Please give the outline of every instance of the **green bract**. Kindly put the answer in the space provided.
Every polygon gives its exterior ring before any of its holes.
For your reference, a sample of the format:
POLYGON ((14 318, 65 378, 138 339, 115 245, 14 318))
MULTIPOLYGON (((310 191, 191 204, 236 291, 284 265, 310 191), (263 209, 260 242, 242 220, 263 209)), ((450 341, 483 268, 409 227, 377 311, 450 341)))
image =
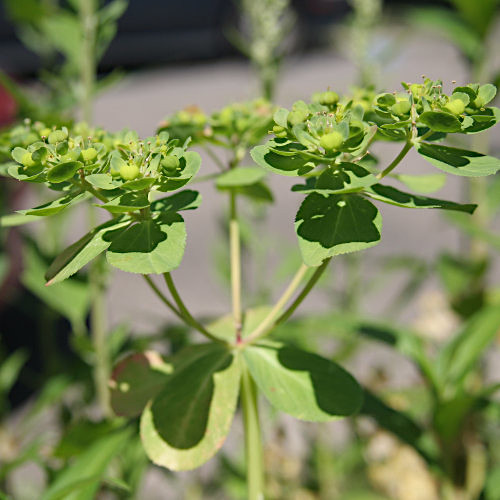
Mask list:
MULTIPOLYGON (((107 259, 110 264, 123 270, 136 273, 162 273, 170 271, 179 265, 184 252, 186 235, 183 219, 177 212, 186 208, 195 208, 199 204, 197 192, 186 190, 187 195, 169 197, 155 201, 162 191, 174 191, 188 183, 196 174, 201 163, 198 154, 187 150, 186 146, 179 146, 179 140, 170 140, 168 132, 141 141, 135 132, 127 131, 112 134, 100 129, 90 129, 84 124, 76 124, 70 132, 66 129, 51 131, 46 140, 37 139, 24 147, 15 147, 12 152, 13 163, 6 172, 18 180, 43 183, 57 192, 59 197, 44 205, 20 212, 28 216, 47 216, 61 211, 85 197, 94 195, 101 207, 111 214, 111 220, 93 230, 58 257, 48 272, 49 283, 54 283, 70 276, 103 251, 107 251, 107 259)), ((44 124, 36 124, 27 128, 44 131, 44 124)))
POLYGON ((427 79, 423 84, 404 84, 407 93, 374 93, 357 89, 353 95, 337 99, 327 92, 314 94, 310 104, 298 100, 289 111, 281 107, 274 115, 273 138, 264 145, 255 147, 250 154, 255 162, 266 170, 286 176, 304 177, 306 183, 293 186, 292 190, 308 194, 297 213, 295 227, 304 263, 310 266, 320 266, 325 260, 341 253, 357 251, 377 244, 380 239, 381 215, 369 199, 410 208, 435 208, 471 212, 475 207, 417 195, 378 184, 382 178, 389 174, 413 147, 434 166, 449 173, 465 176, 491 175, 500 169, 499 159, 473 152, 434 144, 434 140, 443 139, 448 132, 469 133, 478 132, 496 124, 500 115, 497 108, 483 108, 494 96, 495 92, 491 85, 458 87, 448 96, 443 94, 441 82, 427 79), (394 161, 384 169, 376 170, 367 149, 376 140, 404 141, 404 148, 394 161))

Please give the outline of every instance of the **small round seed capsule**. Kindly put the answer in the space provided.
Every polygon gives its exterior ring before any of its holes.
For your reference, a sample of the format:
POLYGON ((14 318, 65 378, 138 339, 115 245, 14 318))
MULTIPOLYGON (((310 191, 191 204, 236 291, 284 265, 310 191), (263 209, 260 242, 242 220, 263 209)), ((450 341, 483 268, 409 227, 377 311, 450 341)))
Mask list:
POLYGON ((81 155, 85 163, 90 163, 96 159, 98 154, 97 150, 95 148, 91 147, 92 148, 88 148, 81 151, 81 155))
POLYGON ((327 91, 322 93, 319 97, 319 103, 323 105, 333 105, 337 103, 339 99, 339 97, 337 93, 332 91, 327 91))
POLYGON ((126 163, 120 167, 120 172, 119 170, 120 175, 124 180, 128 181, 136 179, 139 175, 140 174, 140 170, 138 166, 132 163, 126 163))
POLYGON ((333 131, 321 137, 320 141, 320 145, 326 150, 334 150, 340 148, 344 141, 343 135, 337 131, 333 131))
POLYGON ((32 167, 36 165, 36 163, 32 158, 32 154, 28 152, 24 153, 21 159, 21 162, 23 166, 28 167, 32 167))

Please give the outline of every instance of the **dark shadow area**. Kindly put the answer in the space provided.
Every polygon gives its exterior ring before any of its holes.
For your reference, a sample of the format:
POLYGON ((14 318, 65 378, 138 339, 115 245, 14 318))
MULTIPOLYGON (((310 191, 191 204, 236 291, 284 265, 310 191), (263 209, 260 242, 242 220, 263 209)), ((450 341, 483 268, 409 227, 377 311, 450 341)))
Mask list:
POLYGON ((233 363, 233 356, 227 349, 205 344, 196 346, 190 350, 190 358, 182 357, 174 367, 174 371, 161 392, 155 399, 151 407, 151 411, 155 428, 161 438, 167 442, 169 446, 179 449, 188 449, 197 445, 205 436, 215 388, 213 376, 216 372, 223 371, 233 363))
POLYGON ((338 365, 324 358, 308 352, 285 346, 278 349, 277 356, 281 365, 290 370, 304 371, 308 373, 314 389, 314 395, 319 408, 327 414, 338 416, 350 416, 358 410, 360 401, 359 392, 359 387, 351 375, 338 365))

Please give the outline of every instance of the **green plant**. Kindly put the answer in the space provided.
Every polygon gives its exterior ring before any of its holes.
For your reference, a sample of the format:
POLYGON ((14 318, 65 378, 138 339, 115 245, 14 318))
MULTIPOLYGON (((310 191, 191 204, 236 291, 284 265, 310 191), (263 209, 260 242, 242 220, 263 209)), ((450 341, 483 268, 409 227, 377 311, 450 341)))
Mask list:
POLYGON ((267 339, 278 325, 285 323, 308 295, 334 256, 369 248, 380 242, 382 218, 372 200, 407 208, 431 208, 472 213, 475 206, 408 193, 380 182, 394 171, 413 147, 423 159, 445 172, 466 177, 491 175, 500 169, 500 160, 483 154, 436 143, 450 133, 478 133, 496 124, 499 110, 486 106, 497 90, 491 85, 457 86, 449 96, 443 92, 441 82, 428 80, 422 84, 404 85, 405 93, 384 93, 362 99, 338 98, 330 92, 315 94, 310 104, 298 100, 291 109, 276 109, 263 100, 229 106, 209 117, 198 111, 179 113, 163 125, 159 135, 140 140, 134 132, 124 131, 114 134, 82 125, 54 130, 46 138, 43 123, 26 123, 27 134, 39 134, 30 145, 15 148, 6 173, 19 180, 44 184, 60 194, 57 199, 16 215, 17 220, 49 216, 92 197, 111 216, 61 253, 46 272, 47 285, 56 286, 103 253, 109 265, 124 271, 142 275, 164 304, 184 323, 206 337, 207 342, 188 346, 166 361, 152 351, 128 355, 116 365, 111 381, 111 404, 117 414, 130 417, 141 415, 141 439, 147 454, 155 463, 174 470, 194 469, 216 454, 228 433, 240 395, 244 420, 249 498, 256 499, 264 496, 264 480, 257 394, 261 393, 279 410, 306 421, 326 421, 355 414, 363 405, 363 389, 349 373, 332 361, 281 341, 267 339), (232 313, 206 326, 195 319, 182 299, 170 273, 181 264, 186 242, 186 226, 179 212, 198 208, 201 200, 196 190, 179 190, 195 178, 200 167, 200 155, 189 150, 189 136, 197 143, 217 145, 232 153, 227 165, 217 158, 221 172, 214 176, 218 187, 229 198, 229 245, 230 249, 232 313), (276 304, 245 310, 242 303, 241 259, 238 196, 254 192, 268 172, 304 179, 291 190, 306 195, 295 217, 295 228, 303 262, 276 304), (383 169, 377 168, 367 148, 376 140, 399 142, 404 145, 393 161, 383 169), (168 298, 150 276, 162 274, 172 299, 168 298), (459 99, 465 106, 462 114, 449 113, 449 104, 459 99), (270 128, 279 134, 263 145, 257 145, 270 128), (257 166, 240 166, 251 147, 251 155, 257 166))

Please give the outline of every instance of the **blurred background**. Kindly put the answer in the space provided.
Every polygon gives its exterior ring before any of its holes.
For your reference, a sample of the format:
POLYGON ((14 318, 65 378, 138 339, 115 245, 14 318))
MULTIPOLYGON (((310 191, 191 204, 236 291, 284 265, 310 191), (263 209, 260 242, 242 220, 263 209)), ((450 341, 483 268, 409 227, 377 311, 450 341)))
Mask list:
MULTIPOLYGON (((443 80, 444 89, 474 81, 499 83, 500 68, 498 4, 495 0, 290 0, 189 0, 179 1, 131 0, 122 4, 103 2, 109 9, 93 104, 93 123, 113 131, 132 128, 144 137, 153 133, 164 118, 193 104, 209 114, 233 102, 254 99, 266 93, 277 105, 286 106, 328 87, 342 94, 358 86, 372 85, 379 91, 400 91, 400 82, 421 82, 422 75, 443 80), (255 23, 265 23, 266 15, 274 18, 275 38, 260 35, 255 23), (272 49, 272 62, 262 62, 262 54, 272 49), (264 38, 269 46, 258 46, 264 38)), ((297 325, 297 330, 310 328, 318 334, 304 343, 321 346, 334 356, 344 356, 346 366, 366 385, 390 392, 394 404, 406 409, 414 401, 419 408, 413 413, 425 412, 426 398, 418 399, 424 383, 413 363, 390 347, 373 341, 358 345, 345 340, 345 328, 331 316, 349 310, 366 317, 410 325, 436 348, 467 320, 456 298, 476 294, 499 292, 498 219, 492 209, 488 233, 487 270, 472 271, 458 258, 472 236, 460 219, 453 220, 436 211, 409 211, 385 206, 382 244, 352 259, 340 259, 300 310, 318 321, 297 325), (446 280, 448 271, 461 282, 455 289, 446 280)), ((0 427, 0 483, 15 500, 36 499, 71 453, 66 448, 45 464, 34 447, 33 423, 21 438, 14 430, 39 402, 41 390, 49 385, 57 396, 46 395, 40 428, 46 435, 41 454, 60 440, 73 411, 94 423, 97 413, 90 403, 88 361, 72 343, 71 332, 79 321, 88 323, 86 298, 80 310, 59 305, 27 271, 26 239, 46 255, 78 239, 85 229, 85 214, 79 212, 51 227, 31 225, 21 229, 2 228, 3 253, 0 262, 0 358, 15 366, 0 382, 4 420, 0 427), (21 353, 13 364, 12 354, 21 353)), ((388 433, 380 433, 371 422, 305 425, 265 408, 268 468, 273 499, 441 499, 432 473, 419 456, 388 433)), ((72 61, 80 56, 78 45, 69 47, 74 27, 60 8, 78 12, 78 0, 4 0, 0 5, 0 125, 5 129, 36 111, 45 117, 52 113, 79 118, 78 73, 72 61)), ((203 196, 203 209, 186 214, 188 243, 183 265, 173 273, 192 312, 203 318, 215 318, 229 312, 226 250, 220 239, 227 211, 214 185, 197 185, 203 196)), ((255 248, 248 237, 247 307, 279 294, 299 260, 292 220, 301 200, 290 188, 294 182, 282 177, 269 180, 275 197, 275 207, 264 214, 261 206, 248 208, 248 231, 260 234, 266 245, 255 248), (257 283, 258 270, 266 269, 267 283, 257 283)), ((160 345, 162 340, 181 346, 187 335, 141 280, 130 274, 111 272, 106 295, 107 329, 120 339, 117 355, 133 346, 160 345)), ((237 421, 221 456, 194 473, 170 474, 146 464, 134 496, 108 485, 98 498, 243 498, 240 462, 241 425, 237 421)), ((2 177, 2 215, 35 205, 45 195, 2 177)), ((481 378, 491 383, 500 381, 498 338, 488 348, 481 366, 481 378)), ((462 179, 448 179, 438 197, 459 200, 467 196, 462 179)), ((425 175, 436 172, 411 153, 404 173, 425 175)), ((500 133, 496 128, 478 150, 500 155, 500 133)), ((383 164, 395 157, 398 145, 388 143, 375 151, 383 164)), ((477 487, 475 493, 454 499, 500 499, 500 488, 488 493, 477 487)), ((492 414, 488 439, 500 446, 497 413, 492 414)), ((217 171, 211 158, 203 155, 202 174, 217 171)), ((496 485, 500 484, 497 451, 484 460, 496 466, 496 485)), ((499 182, 489 196, 500 202, 499 182)), ((82 439, 69 442, 74 449, 83 450, 82 439)))

